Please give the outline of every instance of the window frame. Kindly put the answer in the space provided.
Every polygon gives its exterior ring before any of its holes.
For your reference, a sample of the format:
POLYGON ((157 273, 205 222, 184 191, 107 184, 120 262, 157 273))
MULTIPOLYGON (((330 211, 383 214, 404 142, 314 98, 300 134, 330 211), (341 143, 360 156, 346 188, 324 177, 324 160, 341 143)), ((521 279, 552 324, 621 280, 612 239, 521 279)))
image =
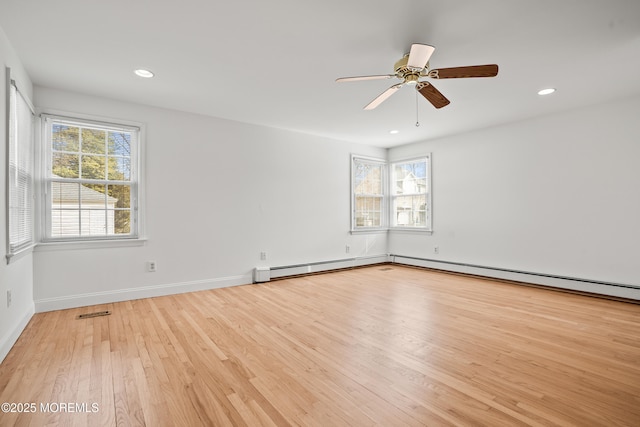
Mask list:
POLYGON ((352 234, 372 232, 412 232, 433 234, 432 177, 432 153, 427 153, 420 156, 389 161, 377 158, 351 154, 351 160, 350 181, 351 185, 350 198, 350 230, 352 234), (394 198, 402 196, 393 194, 393 173, 396 165, 424 162, 426 167, 425 178, 426 182, 424 192, 403 195, 425 195, 425 226, 401 226, 393 224, 394 213, 394 198), (381 226, 373 227, 358 226, 356 219, 356 200, 355 181, 356 165, 358 161, 381 166, 382 183, 381 206, 381 226))
POLYGON ((389 226, 390 230, 405 231, 428 232, 432 232, 432 182, 431 153, 425 155, 389 162, 389 214, 390 222, 389 226), (401 165, 414 163, 425 162, 425 181, 424 191, 399 194, 395 194, 395 174, 396 166, 401 165), (425 196, 425 224, 422 226, 417 226, 397 225, 395 222, 397 218, 397 213, 394 208, 396 204, 395 200, 401 197, 408 196, 425 196))
POLYGON ((351 233, 373 232, 388 231, 388 226, 387 189, 388 188, 387 177, 387 162, 382 159, 351 154, 351 198, 350 202, 351 212, 351 233), (380 167, 381 194, 365 193, 356 193, 356 179, 357 163, 363 163, 380 167), (357 205, 356 198, 360 195, 367 197, 375 197, 380 199, 380 225, 370 226, 357 225, 356 210, 357 205))
POLYGON ((40 245, 61 244, 70 248, 79 245, 90 247, 100 247, 105 244, 136 242, 144 242, 142 198, 143 188, 142 159, 144 135, 144 126, 140 123, 135 122, 69 113, 53 112, 48 111, 41 114, 41 159, 40 163, 41 207, 42 219, 40 223, 40 245), (51 185, 53 181, 60 182, 99 184, 107 185, 111 183, 120 184, 121 180, 111 180, 106 175, 104 179, 74 178, 52 179, 52 156, 53 150, 52 127, 55 123, 96 129, 131 132, 130 175, 130 180, 126 182, 131 186, 130 195, 130 232, 126 234, 113 234, 58 236, 52 236, 52 202, 51 185))

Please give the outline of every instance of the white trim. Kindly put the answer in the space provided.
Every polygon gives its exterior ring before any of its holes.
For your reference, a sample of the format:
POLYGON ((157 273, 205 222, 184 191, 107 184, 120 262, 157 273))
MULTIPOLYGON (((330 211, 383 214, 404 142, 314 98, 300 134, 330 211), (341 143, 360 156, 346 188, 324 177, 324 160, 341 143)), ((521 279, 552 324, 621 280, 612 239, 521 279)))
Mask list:
POLYGON ((46 298, 35 300, 35 310, 37 313, 64 309, 74 308, 92 305, 102 304, 169 295, 243 285, 252 283, 252 274, 233 276, 184 282, 155 285, 109 291, 97 292, 64 296, 60 297, 46 298))
POLYGON ((112 239, 94 240, 56 241, 38 243, 34 248, 34 252, 42 252, 68 250, 103 249, 108 248, 133 247, 146 245, 147 239, 143 238, 116 238, 112 239))
POLYGON ((32 303, 25 312, 16 323, 14 327, 6 334, 0 340, 0 364, 3 361, 20 336, 35 313, 34 304, 32 303))
POLYGON ((117 129, 127 131, 134 131, 139 132, 144 127, 144 123, 123 119, 92 115, 87 114, 64 111, 49 109, 38 109, 39 116, 53 120, 58 120, 74 124, 80 126, 87 123, 101 129, 117 129))
POLYGON ((394 227, 388 230, 391 233, 423 233, 428 235, 432 235, 433 234, 433 230, 428 229, 424 228, 420 228, 400 227, 394 227))
POLYGON ((7 264, 10 264, 32 253, 35 247, 35 243, 32 243, 32 244, 17 251, 12 253, 7 253, 6 256, 7 264))
POLYGON ((350 234, 373 234, 378 233, 382 234, 387 233, 390 231, 388 228, 367 228, 363 229, 360 229, 350 230, 350 234))

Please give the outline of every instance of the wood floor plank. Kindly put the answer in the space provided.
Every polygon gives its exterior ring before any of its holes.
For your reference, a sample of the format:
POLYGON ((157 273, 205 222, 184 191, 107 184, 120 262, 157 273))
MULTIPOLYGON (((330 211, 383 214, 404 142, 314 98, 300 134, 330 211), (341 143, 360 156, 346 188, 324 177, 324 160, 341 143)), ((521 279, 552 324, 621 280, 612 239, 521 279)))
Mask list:
POLYGON ((99 411, 37 411, 33 413, 0 413, 0 425, 201 426, 468 426, 640 426, 640 305, 466 276, 394 265, 369 267, 250 285, 36 314, 0 367, 0 402, 55 404, 63 402, 96 405, 99 411), (77 314, 108 310, 112 315, 78 320, 77 314))

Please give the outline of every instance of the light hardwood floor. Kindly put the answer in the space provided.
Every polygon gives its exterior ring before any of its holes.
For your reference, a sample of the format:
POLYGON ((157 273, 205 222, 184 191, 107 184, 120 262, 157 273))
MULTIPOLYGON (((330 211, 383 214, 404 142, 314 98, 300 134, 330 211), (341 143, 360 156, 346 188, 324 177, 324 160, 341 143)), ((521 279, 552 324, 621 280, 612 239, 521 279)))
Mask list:
POLYGON ((36 314, 0 367, 0 402, 36 403, 36 413, 0 413, 0 425, 155 426, 295 425, 310 426, 479 426, 640 426, 640 305, 398 266, 379 266, 237 287, 36 314), (111 309, 112 315, 76 321, 77 314, 111 309), (67 412, 69 408, 88 412, 67 412))

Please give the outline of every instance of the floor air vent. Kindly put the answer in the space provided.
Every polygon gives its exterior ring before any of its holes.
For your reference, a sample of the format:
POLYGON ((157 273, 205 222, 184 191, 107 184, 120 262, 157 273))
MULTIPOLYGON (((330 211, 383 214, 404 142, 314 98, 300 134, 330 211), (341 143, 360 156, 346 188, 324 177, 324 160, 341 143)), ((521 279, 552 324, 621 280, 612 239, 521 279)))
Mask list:
POLYGON ((390 267, 387 267, 379 269, 381 271, 387 271, 392 270, 394 269, 390 267))
POLYGON ((97 317, 110 315, 112 313, 109 311, 100 311, 98 312, 82 314, 81 314, 77 316, 77 319, 83 319, 97 317))

